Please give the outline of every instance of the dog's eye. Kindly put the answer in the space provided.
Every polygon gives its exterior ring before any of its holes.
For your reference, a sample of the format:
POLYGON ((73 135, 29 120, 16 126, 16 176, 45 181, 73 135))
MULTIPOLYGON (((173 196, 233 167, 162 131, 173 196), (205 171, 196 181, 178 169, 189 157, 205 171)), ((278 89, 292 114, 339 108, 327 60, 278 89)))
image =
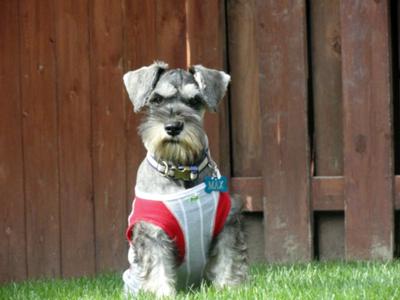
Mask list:
POLYGON ((201 99, 199 95, 197 95, 193 97, 188 100, 190 106, 195 107, 201 104, 201 99))
POLYGON ((159 95, 155 95, 150 101, 150 103, 155 104, 160 104, 162 103, 164 99, 159 95))

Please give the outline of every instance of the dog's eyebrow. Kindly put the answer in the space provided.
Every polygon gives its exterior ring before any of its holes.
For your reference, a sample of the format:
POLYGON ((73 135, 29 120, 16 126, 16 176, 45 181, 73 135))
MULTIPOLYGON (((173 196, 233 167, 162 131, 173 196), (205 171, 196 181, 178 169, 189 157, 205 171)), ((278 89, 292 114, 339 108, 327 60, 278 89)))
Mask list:
POLYGON ((165 98, 171 97, 177 93, 177 89, 171 84, 167 82, 162 82, 158 85, 157 85, 155 90, 153 91, 156 93, 165 98))
POLYGON ((194 97, 200 93, 200 92, 198 88, 195 84, 191 83, 189 84, 187 84, 181 87, 179 90, 183 97, 189 99, 194 97))

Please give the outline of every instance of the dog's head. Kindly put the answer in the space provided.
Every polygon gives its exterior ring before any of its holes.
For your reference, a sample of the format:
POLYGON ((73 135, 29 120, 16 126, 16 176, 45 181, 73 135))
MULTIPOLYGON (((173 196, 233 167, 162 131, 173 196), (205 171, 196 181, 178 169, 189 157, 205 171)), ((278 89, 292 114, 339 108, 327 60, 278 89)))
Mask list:
POLYGON ((200 65, 193 66, 187 71, 180 69, 168 69, 168 65, 162 62, 157 62, 151 65, 125 74, 123 78, 129 97, 133 104, 135 113, 146 107, 148 115, 139 130, 146 149, 158 159, 179 164, 190 164, 195 163, 202 158, 207 143, 207 139, 203 127, 203 118, 206 110, 215 111, 226 90, 231 77, 224 72, 206 68, 200 65))

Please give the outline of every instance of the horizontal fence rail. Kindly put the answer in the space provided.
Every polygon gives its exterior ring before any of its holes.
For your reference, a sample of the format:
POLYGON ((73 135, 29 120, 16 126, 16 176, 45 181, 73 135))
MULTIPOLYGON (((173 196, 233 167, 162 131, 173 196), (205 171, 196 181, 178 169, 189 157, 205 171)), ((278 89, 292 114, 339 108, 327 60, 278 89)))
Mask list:
MULTIPOLYGON (((311 207, 313 211, 345 211, 345 205, 344 180, 343 176, 316 176, 311 178, 311 195, 312 193, 311 207)), ((263 177, 253 177, 251 178, 232 178, 232 183, 231 192, 234 194, 239 194, 244 199, 245 205, 244 210, 250 212, 257 212, 263 210, 263 199, 265 196, 262 185, 263 177)), ((394 176, 394 210, 400 210, 400 176, 394 176)))

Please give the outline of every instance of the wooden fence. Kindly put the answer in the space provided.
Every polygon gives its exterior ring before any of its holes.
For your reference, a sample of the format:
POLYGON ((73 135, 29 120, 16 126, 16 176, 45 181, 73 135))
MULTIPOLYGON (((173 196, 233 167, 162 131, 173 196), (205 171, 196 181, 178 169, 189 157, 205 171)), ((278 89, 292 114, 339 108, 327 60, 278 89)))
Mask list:
MULTIPOLYGON (((0 2, 0 79, 0 131, 0 202, 0 281, 59 276, 69 277, 111 270, 123 270, 126 266, 127 245, 124 236, 128 211, 131 205, 136 170, 145 153, 136 131, 141 116, 134 115, 122 83, 122 75, 126 71, 150 64, 156 59, 164 60, 175 68, 199 63, 220 69, 224 67, 224 33, 223 4, 216 1, 97 1, 6 0, 0 2)), ((228 141, 220 131, 229 132, 224 107, 219 115, 208 116, 207 124, 214 157, 222 163, 221 149, 229 149, 228 141)))
POLYGON ((231 90, 233 189, 244 195, 249 209, 264 211, 265 258, 272 262, 287 262, 320 259, 390 259, 394 256, 399 224, 395 219, 395 211, 400 208, 400 178, 395 175, 400 161, 394 155, 399 153, 398 44, 398 20, 399 6, 396 1, 253 1, 227 1, 229 67, 234 79, 243 78, 241 82, 233 80, 231 90), (252 146, 259 139, 263 145, 255 150, 252 146))
POLYGON ((232 76, 230 93, 218 114, 207 114, 206 127, 211 143, 211 151, 224 173, 230 176, 231 191, 242 195, 248 212, 264 212, 265 257, 270 262, 308 261, 314 258, 391 259, 395 250, 395 210, 400 208, 400 178, 394 175, 398 165, 399 136, 398 63, 398 6, 396 1, 238 0, 217 1, 209 0, 143 0, 97 1, 4 0, 0 2, 0 282, 30 278, 61 276, 68 277, 113 270, 122 270, 126 265, 127 244, 123 237, 131 202, 136 169, 145 154, 136 130, 142 116, 134 115, 121 81, 123 72, 149 64, 156 59, 164 60, 174 67, 185 67, 199 63, 211 67, 228 70, 232 76))

